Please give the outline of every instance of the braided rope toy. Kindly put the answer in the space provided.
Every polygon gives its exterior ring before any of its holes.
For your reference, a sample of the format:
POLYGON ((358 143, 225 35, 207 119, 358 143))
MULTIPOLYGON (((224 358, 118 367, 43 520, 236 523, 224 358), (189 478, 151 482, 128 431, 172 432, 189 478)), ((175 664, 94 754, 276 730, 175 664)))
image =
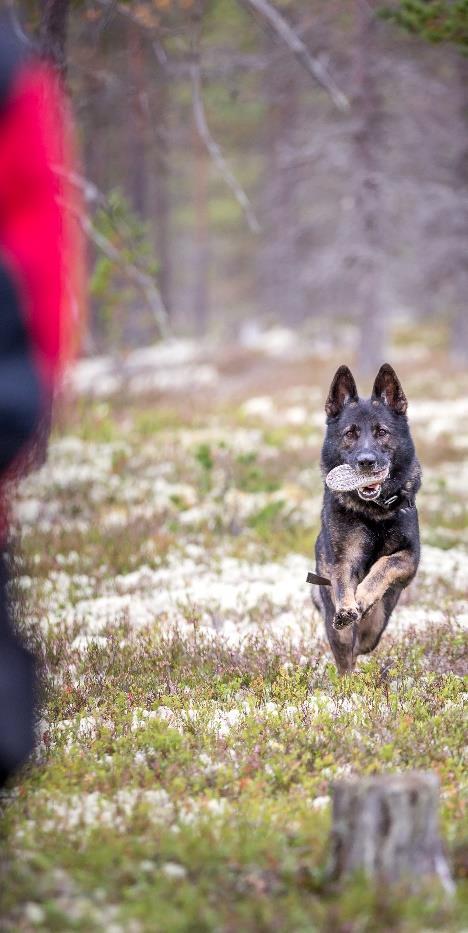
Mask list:
POLYGON ((343 464, 336 467, 329 472, 326 477, 326 485, 333 491, 339 491, 344 492, 357 490, 370 485, 379 484, 383 483, 388 474, 388 469, 386 468, 377 473, 367 476, 357 472, 349 464, 343 464))

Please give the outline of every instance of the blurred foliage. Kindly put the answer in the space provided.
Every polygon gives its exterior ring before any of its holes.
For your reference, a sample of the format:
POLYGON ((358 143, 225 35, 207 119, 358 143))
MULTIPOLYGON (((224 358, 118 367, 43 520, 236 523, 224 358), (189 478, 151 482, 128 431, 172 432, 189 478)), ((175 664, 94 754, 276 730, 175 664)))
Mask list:
POLYGON ((412 33, 419 35, 426 40, 432 43, 446 42, 455 44, 468 53, 468 0, 421 0, 401 0, 396 8, 385 7, 382 11, 383 17, 403 27, 412 33))
POLYGON ((95 322, 98 333, 105 341, 118 342, 123 333, 124 319, 119 312, 126 303, 131 305, 138 304, 141 296, 137 286, 130 281, 123 271, 124 266, 131 265, 147 276, 157 277, 158 267, 151 241, 148 223, 142 220, 132 209, 126 197, 120 189, 114 188, 100 204, 93 218, 93 224, 98 234, 106 240, 114 250, 118 250, 119 260, 112 258, 103 251, 99 251, 93 267, 90 282, 90 295, 96 310, 95 322))

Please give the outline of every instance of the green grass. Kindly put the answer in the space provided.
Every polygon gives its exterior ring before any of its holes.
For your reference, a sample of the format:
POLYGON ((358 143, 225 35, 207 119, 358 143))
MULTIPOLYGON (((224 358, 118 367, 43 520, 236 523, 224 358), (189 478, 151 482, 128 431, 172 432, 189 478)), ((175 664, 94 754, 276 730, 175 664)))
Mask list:
POLYGON ((463 699, 463 640, 450 623, 432 634, 430 642, 415 643, 415 631, 398 643, 398 656, 388 682, 382 683, 381 665, 395 654, 396 645, 389 644, 378 660, 366 660, 359 675, 340 681, 330 663, 325 670, 316 657, 302 661, 308 645, 253 641, 236 653, 200 635, 161 637, 151 628, 134 635, 125 627, 110 629, 106 649, 92 648, 77 665, 79 687, 53 687, 56 677, 76 662, 65 632, 54 634, 55 653, 43 643, 46 701, 51 722, 67 722, 60 732, 51 731, 42 764, 22 777, 19 796, 8 806, 4 828, 7 838, 3 869, 4 910, 12 916, 24 900, 40 904, 44 914, 43 929, 99 929, 100 903, 117 905, 120 923, 139 918, 143 930, 243 928, 248 929, 336 929, 419 930, 424 922, 436 929, 461 929, 462 902, 449 906, 432 893, 431 898, 394 900, 383 892, 372 893, 361 880, 339 897, 325 877, 329 807, 316 811, 310 802, 329 792, 330 781, 349 771, 366 774, 411 768, 436 769, 444 789, 442 822, 452 852, 463 840, 458 789, 463 780, 464 728, 455 713, 463 699), (123 789, 136 795, 130 814, 116 808, 109 825, 89 825, 79 819, 73 826, 55 813, 59 802, 96 794, 103 802, 110 801, 123 789), (83 914, 75 924, 57 906, 55 873, 57 867, 66 875, 70 902, 83 901, 83 914), (162 787, 170 802, 170 813, 155 820, 144 793, 162 787), (134 728, 134 709, 159 710, 172 711, 171 723, 155 715, 134 728), (227 732, 212 727, 217 715, 234 711, 240 712, 227 732), (84 717, 93 717, 93 734, 85 740, 79 730, 84 717), (175 863, 182 877, 167 877, 167 863, 175 863), (213 800, 220 812, 209 809, 213 800))
MULTIPOLYGON (((19 493, 24 504, 35 499, 45 506, 45 520, 24 521, 15 566, 18 621, 41 661, 42 704, 37 761, 19 774, 3 804, 0 878, 2 930, 172 931, 375 933, 467 929, 465 766, 466 639, 458 617, 467 608, 449 573, 435 580, 421 574, 412 605, 417 612, 440 611, 437 622, 390 627, 376 653, 362 660, 354 676, 340 680, 306 592, 302 571, 288 561, 295 554, 311 562, 320 509, 317 428, 293 427, 282 413, 281 396, 270 425, 243 421, 239 407, 182 412, 175 404, 116 399, 87 406, 80 402, 56 434, 52 471, 32 476, 19 493), (441 783, 441 826, 458 889, 451 902, 432 885, 411 897, 407 891, 375 889, 359 877, 338 891, 327 878, 331 787, 336 779, 414 769, 435 770, 441 783), (161 608, 158 599, 179 583, 201 583, 209 581, 187 601, 177 595, 161 608), (238 589, 233 605, 218 594, 217 583, 228 588, 234 575, 238 589), (278 625, 288 615, 299 627, 292 637, 278 625), (122 598, 102 617, 100 601, 122 598), (258 568, 252 584, 247 571, 258 568), (67 446, 71 436, 82 446, 67 446)), ((422 537, 443 555, 467 545, 461 493, 447 484, 445 466, 458 463, 459 449, 445 436, 442 449, 431 454, 431 474, 420 498, 422 537)), ((420 423, 415 433, 424 448, 425 425, 420 423)))

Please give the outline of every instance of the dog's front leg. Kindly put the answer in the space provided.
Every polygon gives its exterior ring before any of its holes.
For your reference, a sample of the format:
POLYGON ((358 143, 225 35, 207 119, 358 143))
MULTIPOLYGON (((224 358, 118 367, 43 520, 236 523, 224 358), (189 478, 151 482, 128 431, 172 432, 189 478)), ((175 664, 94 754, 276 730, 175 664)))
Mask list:
POLYGON ((359 620, 361 616, 361 612, 357 603, 355 594, 356 586, 356 579, 349 564, 344 563, 335 567, 331 576, 332 591, 334 599, 335 611, 333 622, 333 627, 338 631, 348 627, 359 620))
POLYGON ((417 569, 417 557, 409 548, 378 559, 362 582, 357 586, 355 597, 360 617, 369 610, 377 601, 381 600, 389 588, 394 585, 406 586, 412 579, 417 569))

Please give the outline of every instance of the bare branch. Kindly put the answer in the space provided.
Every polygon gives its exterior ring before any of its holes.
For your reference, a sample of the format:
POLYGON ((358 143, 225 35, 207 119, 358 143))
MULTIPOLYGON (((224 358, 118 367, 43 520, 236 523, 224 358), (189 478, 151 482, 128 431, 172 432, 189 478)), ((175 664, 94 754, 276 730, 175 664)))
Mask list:
POLYGON ((349 108, 349 101, 345 94, 341 91, 323 63, 311 55, 305 44, 275 7, 267 0, 239 0, 240 4, 259 15, 265 20, 288 47, 301 64, 318 82, 330 95, 334 103, 341 110, 346 112, 349 108))
POLYGON ((252 232, 258 234, 261 229, 249 200, 226 161, 219 146, 212 136, 208 127, 203 101, 201 87, 200 66, 198 62, 191 65, 192 91, 192 97, 195 125, 198 133, 219 171, 244 213, 249 227, 252 232))
POLYGON ((30 37, 28 36, 23 28, 19 13, 17 6, 16 0, 6 0, 5 4, 7 11, 7 15, 9 23, 15 35, 23 44, 25 48, 32 49, 32 43, 30 37))
POLYGON ((123 3, 119 3, 118 0, 97 0, 97 3, 107 11, 110 16, 117 14, 131 21, 136 25, 146 30, 148 27, 142 23, 141 19, 136 15, 123 3))
POLYGON ((104 194, 102 194, 94 183, 76 171, 70 170, 65 171, 59 164, 54 164, 53 169, 56 173, 67 180, 75 187, 79 189, 86 203, 95 203, 106 207, 107 200, 104 194))

